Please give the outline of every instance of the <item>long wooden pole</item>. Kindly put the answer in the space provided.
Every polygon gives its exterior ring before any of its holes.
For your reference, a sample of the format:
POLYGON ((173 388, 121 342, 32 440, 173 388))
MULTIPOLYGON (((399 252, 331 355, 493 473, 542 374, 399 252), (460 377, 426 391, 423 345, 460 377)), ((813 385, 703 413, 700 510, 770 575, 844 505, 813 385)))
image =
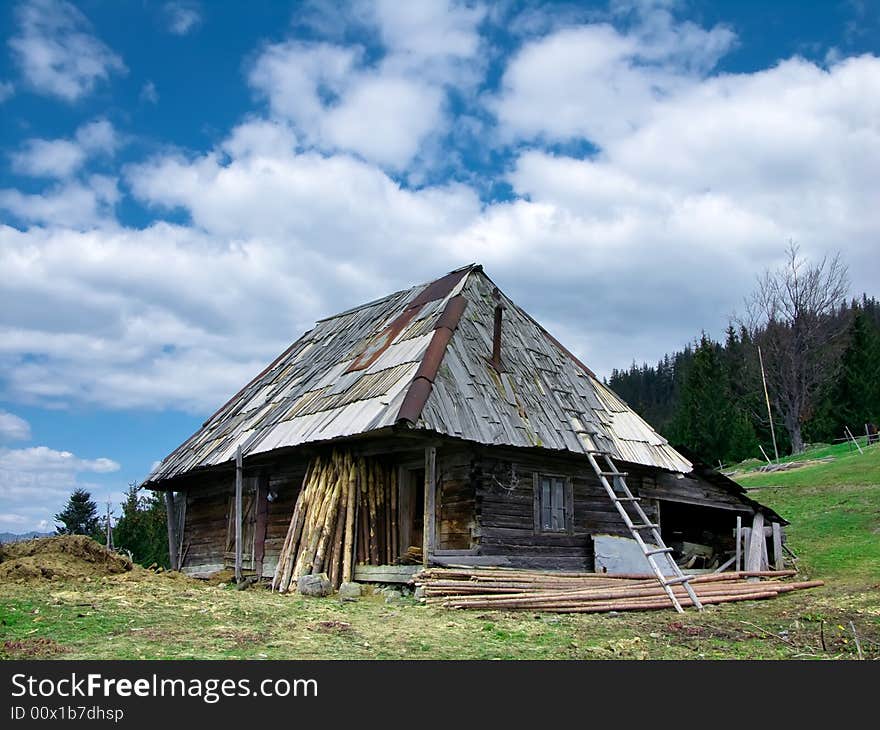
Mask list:
POLYGON ((760 346, 758 346, 759 359, 766 405, 767 407, 771 433, 776 461, 779 462, 779 456, 772 413, 766 379, 762 353, 760 346))
POLYGON ((241 581, 242 577, 242 502, 243 480, 243 468, 241 447, 239 446, 236 451, 235 462, 235 568, 235 579, 237 583, 241 581))
POLYGON ((166 511, 169 548, 170 570, 179 570, 178 547, 176 516, 174 506, 173 492, 169 491, 164 492, 166 511))
POLYGON ((737 514, 736 521, 736 541, 735 564, 735 570, 738 571, 742 568, 742 516, 737 514))
POLYGON ((350 582, 352 578, 352 569, 355 538, 356 496, 357 488, 357 466, 353 459, 349 459, 347 466, 346 508, 343 556, 342 582, 350 582))
POLYGON ((425 474, 424 497, 423 532, 423 564, 426 568, 429 563, 429 558, 434 546, 436 485, 436 447, 430 446, 425 449, 425 474))

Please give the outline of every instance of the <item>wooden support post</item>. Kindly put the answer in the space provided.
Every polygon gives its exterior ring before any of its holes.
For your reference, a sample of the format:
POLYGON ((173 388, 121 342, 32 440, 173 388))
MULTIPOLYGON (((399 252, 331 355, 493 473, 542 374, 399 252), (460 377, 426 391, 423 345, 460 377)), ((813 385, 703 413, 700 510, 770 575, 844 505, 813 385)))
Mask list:
POLYGON ((425 474, 424 497, 423 532, 423 564, 426 568, 429 564, 429 557, 433 553, 435 541, 435 525, 436 519, 435 515, 436 497, 436 447, 430 446, 425 449, 425 474))
POLYGON ((782 546, 782 538, 781 525, 777 522, 773 522, 772 525, 773 549, 774 561, 774 566, 776 570, 784 570, 784 562, 782 546))
POLYGON ((754 516, 751 531, 749 547, 746 560, 746 570, 751 572, 762 571, 762 560, 766 543, 766 539, 764 533, 764 518, 763 513, 757 511, 754 516))
POLYGON ((258 579, 262 577, 263 565, 265 553, 265 540, 267 532, 268 518, 268 479, 264 473, 256 480, 255 503, 256 514, 255 521, 254 554, 253 562, 255 574, 258 579))
POLYGON ((164 492, 168 536, 170 567, 171 570, 179 570, 177 524, 174 503, 173 492, 169 490, 164 492))
POLYGON ((735 570, 740 572, 742 565, 742 516, 737 514, 736 521, 736 542, 735 565, 735 570))
POLYGON ((235 522, 235 579, 237 583, 241 581, 242 577, 242 505, 243 479, 243 471, 241 447, 239 446, 236 451, 235 464, 235 512, 234 516, 235 522))

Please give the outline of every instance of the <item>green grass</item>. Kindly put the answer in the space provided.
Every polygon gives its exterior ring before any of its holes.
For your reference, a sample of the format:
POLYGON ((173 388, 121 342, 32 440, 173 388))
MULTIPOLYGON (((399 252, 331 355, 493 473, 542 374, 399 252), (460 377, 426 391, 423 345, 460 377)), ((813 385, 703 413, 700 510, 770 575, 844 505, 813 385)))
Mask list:
POLYGON ((751 497, 773 508, 791 522, 787 532, 790 546, 801 558, 802 567, 821 575, 880 581, 880 445, 864 449, 864 454, 846 452, 831 461, 780 472, 758 472, 739 476, 738 481, 748 489, 751 497))
POLYGON ((690 611, 681 616, 669 611, 607 615, 567 616, 526 612, 452 611, 423 606, 406 599, 387 605, 380 596, 368 596, 355 603, 273 594, 258 587, 243 591, 141 573, 137 579, 110 578, 91 582, 8 583, 0 586, 0 657, 18 657, 123 659, 196 658, 219 659, 547 659, 658 658, 667 659, 852 657, 855 650, 847 621, 854 619, 865 653, 880 658, 880 603, 875 592, 835 584, 820 590, 788 594, 774 600, 707 607, 702 614, 690 611), (821 631, 826 635, 826 650, 821 650, 821 631))
MULTIPOLYGON (((853 455, 858 455, 858 450, 851 440, 832 445, 823 444, 808 448, 803 453, 780 456, 778 463, 787 463, 819 459, 830 457, 838 458, 853 455)), ((729 467, 738 471, 750 473, 755 472, 767 463, 756 459, 752 459, 729 467)), ((861 449, 865 450, 867 446, 867 440, 865 436, 855 439, 861 449)))
POLYGON ((880 659, 880 448, 874 446, 864 455, 841 453, 835 461, 783 472, 746 474, 739 477, 752 496, 777 510, 793 523, 787 529, 789 544, 798 555, 802 575, 827 581, 824 588, 787 594, 773 600, 726 604, 680 615, 667 611, 579 616, 495 611, 452 611, 424 606, 406 598, 389 605, 377 594, 352 603, 274 594, 257 586, 241 592, 174 575, 141 571, 102 579, 30 582, 8 580, 0 583, 0 657, 130 659, 191 658, 222 659, 708 659, 855 658, 850 621, 855 624, 865 656, 880 659))

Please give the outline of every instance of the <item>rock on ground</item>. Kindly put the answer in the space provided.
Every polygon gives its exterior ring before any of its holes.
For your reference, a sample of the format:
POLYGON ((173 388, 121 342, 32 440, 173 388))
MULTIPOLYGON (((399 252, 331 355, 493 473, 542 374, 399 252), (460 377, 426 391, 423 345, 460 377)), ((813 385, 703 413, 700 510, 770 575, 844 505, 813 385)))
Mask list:
POLYGON ((359 598, 362 594, 362 588, 360 584, 356 582, 343 582, 339 588, 339 594, 340 598, 359 598))
POLYGON ((301 576, 297 581, 297 590, 301 595, 321 597, 332 594, 332 586, 327 575, 324 572, 319 574, 301 576))

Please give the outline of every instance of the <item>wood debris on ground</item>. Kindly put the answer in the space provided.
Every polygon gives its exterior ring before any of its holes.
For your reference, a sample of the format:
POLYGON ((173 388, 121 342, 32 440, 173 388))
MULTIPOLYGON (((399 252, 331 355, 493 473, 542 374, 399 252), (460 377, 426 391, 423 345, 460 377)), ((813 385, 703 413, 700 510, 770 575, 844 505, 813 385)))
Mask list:
MULTIPOLYGON (((557 573, 500 568, 463 568, 428 568, 414 576, 414 582, 423 589, 425 602, 430 605, 455 608, 544 611, 562 613, 592 613, 618 611, 653 610, 671 608, 672 604, 654 575, 612 575, 592 573, 557 573)), ((696 575, 690 581, 702 605, 774 598, 782 593, 825 585, 822 581, 783 581, 797 574, 794 570, 749 572, 743 571, 696 575)), ((672 587, 683 608, 693 605, 684 587, 679 585, 672 587)))

